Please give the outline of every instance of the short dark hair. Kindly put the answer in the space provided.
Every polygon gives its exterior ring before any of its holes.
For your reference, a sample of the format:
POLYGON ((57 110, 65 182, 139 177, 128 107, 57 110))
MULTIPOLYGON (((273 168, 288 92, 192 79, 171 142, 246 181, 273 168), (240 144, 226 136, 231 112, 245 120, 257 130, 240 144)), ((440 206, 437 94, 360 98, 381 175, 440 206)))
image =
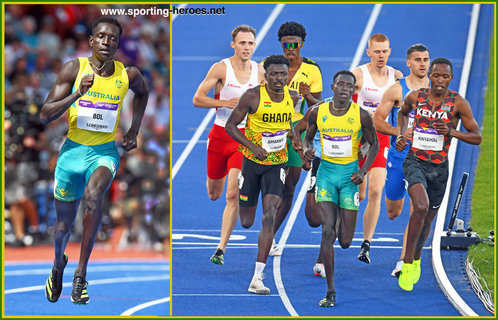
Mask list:
POLYGON ((433 66, 437 64, 445 64, 450 66, 450 70, 452 74, 453 73, 453 69, 452 64, 448 59, 444 58, 437 58, 433 60, 430 66, 430 70, 428 71, 432 72, 433 66))
POLYGON ((255 38, 256 36, 256 30, 250 26, 246 25, 240 25, 238 26, 232 30, 232 39, 234 42, 236 35, 240 32, 251 32, 255 38))
POLYGON ((271 64, 285 64, 288 68, 290 64, 290 63, 288 59, 283 55, 269 55, 264 61, 264 66, 265 72, 271 64))
POLYGON ((410 58, 412 53, 416 51, 419 52, 425 52, 425 51, 429 52, 428 48, 424 45, 420 43, 418 43, 409 47, 407 51, 407 59, 409 59, 410 58))
POLYGON ((351 71, 347 70, 340 70, 334 75, 333 79, 333 83, 335 83, 336 79, 342 74, 347 75, 352 77, 354 81, 354 84, 356 84, 356 78, 354 74, 351 71))
POLYGON ((280 42, 282 37, 289 36, 298 36, 302 38, 302 41, 304 41, 306 36, 306 32, 304 27, 300 24, 292 21, 293 22, 287 22, 281 25, 278 31, 278 41, 280 42))
POLYGON ((121 37, 122 33, 122 27, 119 22, 115 19, 110 17, 104 17, 101 17, 94 21, 92 25, 92 36, 97 26, 101 23, 107 23, 112 24, 117 26, 119 30, 119 37, 121 37))

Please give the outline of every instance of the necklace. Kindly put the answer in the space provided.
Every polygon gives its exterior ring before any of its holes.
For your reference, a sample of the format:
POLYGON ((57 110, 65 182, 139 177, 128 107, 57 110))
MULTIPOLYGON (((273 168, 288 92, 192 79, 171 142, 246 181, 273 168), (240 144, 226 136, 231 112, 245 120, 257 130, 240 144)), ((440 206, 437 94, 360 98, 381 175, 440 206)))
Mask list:
POLYGON ((266 86, 266 89, 270 92, 271 92, 275 94, 284 94, 284 91, 280 92, 277 92, 270 90, 268 86, 266 86))
POLYGON ((335 104, 333 100, 331 101, 332 105, 332 108, 337 111, 342 111, 346 109, 348 107, 341 108, 337 108, 336 109, 335 104))
POLYGON ((89 58, 89 63, 94 70, 97 71, 101 71, 105 66, 107 62, 112 61, 112 60, 105 61, 101 67, 99 68, 95 67, 95 66, 90 60, 89 58))

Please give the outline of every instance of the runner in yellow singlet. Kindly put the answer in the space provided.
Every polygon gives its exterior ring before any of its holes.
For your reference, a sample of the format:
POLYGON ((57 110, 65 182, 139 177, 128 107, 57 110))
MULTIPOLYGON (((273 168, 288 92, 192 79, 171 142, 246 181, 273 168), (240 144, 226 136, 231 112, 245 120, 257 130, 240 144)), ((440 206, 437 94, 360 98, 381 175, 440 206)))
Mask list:
POLYGON ((120 62, 114 60, 114 55, 119 47, 122 28, 118 21, 109 17, 101 17, 94 22, 89 42, 92 49, 92 56, 71 60, 64 65, 41 110, 41 121, 45 124, 52 122, 67 112, 69 124, 69 132, 60 152, 55 173, 54 193, 57 218, 54 227, 54 241, 55 257, 53 267, 45 286, 46 297, 51 302, 57 302, 62 292, 63 273, 69 257, 64 253, 81 199, 84 195, 86 204, 83 222, 83 235, 78 266, 75 269, 71 299, 74 304, 87 304, 89 300, 86 278, 88 261, 101 223, 103 195, 111 184, 120 163, 115 141, 123 99, 130 88, 135 94, 133 104, 133 117, 130 129, 123 137, 123 148, 127 151, 137 148, 137 136, 148 99, 148 89, 140 72, 135 67, 126 67, 120 62))
MULTIPOLYGON (((292 130, 292 114, 299 95, 294 91, 289 91, 287 85, 289 60, 281 55, 275 55, 267 58, 264 63, 266 84, 249 89, 243 94, 228 120, 225 127, 228 134, 241 144, 240 149, 244 155, 241 173, 238 178, 239 190, 240 223, 245 228, 249 228, 254 222, 258 199, 260 190, 262 194, 263 210, 262 227, 258 240, 258 252, 254 275, 247 291, 258 294, 270 294, 270 289, 263 285, 263 273, 274 235, 274 221, 277 208, 280 204, 285 180, 284 165, 288 158, 288 154, 286 146, 288 133, 292 130), (236 127, 247 116, 245 135, 236 127)), ((294 148, 301 150, 301 137, 294 137, 294 148)))

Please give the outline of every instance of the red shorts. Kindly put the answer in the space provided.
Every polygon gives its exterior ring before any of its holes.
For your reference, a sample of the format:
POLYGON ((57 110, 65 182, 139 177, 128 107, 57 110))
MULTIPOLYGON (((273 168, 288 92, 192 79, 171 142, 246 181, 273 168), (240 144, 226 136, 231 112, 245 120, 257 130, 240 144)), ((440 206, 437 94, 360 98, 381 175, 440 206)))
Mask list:
MULTIPOLYGON (((239 143, 237 142, 225 132, 225 128, 214 124, 208 136, 207 159, 207 176, 211 179, 217 180, 225 177, 231 168, 241 169, 243 156, 239 150, 238 152, 239 143)), ((244 128, 240 130, 244 133, 244 128)))
MULTIPOLYGON (((369 169, 376 167, 386 168, 387 157, 390 144, 390 136, 377 132, 377 135, 379 143, 379 151, 377 155, 369 169)), ((363 166, 365 159, 359 161, 359 165, 360 169, 363 166)))

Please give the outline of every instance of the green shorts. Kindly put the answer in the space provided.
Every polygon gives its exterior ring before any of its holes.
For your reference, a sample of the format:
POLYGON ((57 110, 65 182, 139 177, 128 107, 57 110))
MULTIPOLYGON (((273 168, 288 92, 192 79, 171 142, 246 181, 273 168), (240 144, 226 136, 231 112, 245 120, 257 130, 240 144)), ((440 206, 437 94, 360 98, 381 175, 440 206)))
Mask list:
POLYGON ((340 208, 351 210, 358 210, 359 204, 359 186, 354 184, 351 180, 351 177, 353 173, 359 170, 358 161, 355 161, 348 164, 336 164, 322 159, 317 173, 316 190, 315 196, 316 198, 316 202, 325 201, 337 203, 340 208))
MULTIPOLYGON (((287 139, 288 159, 288 160, 285 164, 286 166, 297 167, 301 167, 302 165, 302 161, 300 155, 296 152, 292 146, 292 140, 288 138, 287 139)), ((305 135, 305 131, 304 130, 301 134, 301 140, 304 140, 305 135)), ((293 126, 294 126, 300 121, 295 121, 297 122, 293 122, 293 126)))
POLYGON ((114 141, 99 145, 83 145, 66 138, 65 144, 61 148, 55 171, 54 192, 54 196, 57 200, 69 202, 79 199, 83 196, 86 185, 91 175, 98 167, 103 166, 108 168, 114 177, 117 170, 120 164, 120 158, 114 141))

